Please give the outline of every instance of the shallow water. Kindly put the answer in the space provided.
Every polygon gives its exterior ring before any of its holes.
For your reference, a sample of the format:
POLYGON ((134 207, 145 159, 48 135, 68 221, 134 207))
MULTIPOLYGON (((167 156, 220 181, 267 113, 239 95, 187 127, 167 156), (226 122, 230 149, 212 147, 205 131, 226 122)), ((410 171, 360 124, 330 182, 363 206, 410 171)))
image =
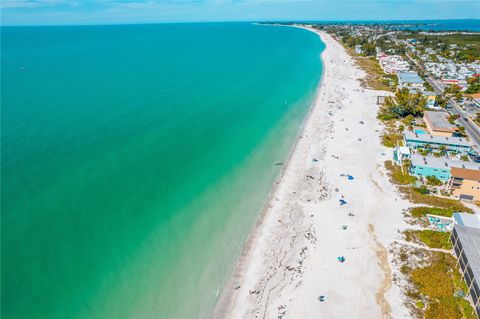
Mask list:
POLYGON ((184 24, 64 27, 2 27, 2 95, 2 164, 2 317, 11 318, 191 318, 208 316, 242 246, 281 167, 274 164, 285 160, 311 103, 321 74, 320 52, 324 46, 317 36, 305 30, 241 23, 219 24, 184 24))

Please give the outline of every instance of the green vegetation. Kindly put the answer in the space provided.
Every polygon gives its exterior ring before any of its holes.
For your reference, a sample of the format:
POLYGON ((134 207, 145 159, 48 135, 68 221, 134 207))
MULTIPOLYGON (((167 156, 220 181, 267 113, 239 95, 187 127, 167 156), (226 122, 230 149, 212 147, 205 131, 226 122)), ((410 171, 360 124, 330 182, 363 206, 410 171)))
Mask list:
POLYGON ((479 112, 477 113, 476 114, 476 118, 475 116, 474 120, 478 125, 480 125, 480 112, 479 112))
POLYGON ((427 183, 428 185, 435 186, 439 186, 443 184, 442 181, 440 181, 437 177, 433 176, 428 176, 426 177, 427 183))
MULTIPOLYGON (((405 269, 409 275, 411 280, 422 299, 420 302, 427 302, 427 308, 424 315, 425 319, 460 319, 464 318, 471 319, 475 318, 475 314, 472 317, 473 309, 466 299, 454 296, 459 291, 466 293, 466 285, 461 279, 461 275, 455 267, 456 262, 453 256, 449 254, 437 252, 432 252, 431 263, 429 266, 415 269, 405 269)), ((417 300, 416 304, 419 309, 423 309, 422 305, 417 300)), ((415 292, 411 292, 410 295, 417 296, 415 292)))
POLYGON ((417 301, 415 305, 416 305, 417 308, 422 309, 425 307, 425 303, 421 301, 417 301))
POLYGON ((415 116, 422 115, 425 109, 426 101, 425 97, 419 93, 415 94, 411 94, 407 89, 397 90, 394 97, 385 97, 385 105, 380 108, 378 116, 379 120, 388 120, 405 118, 409 115, 415 116))
POLYGON ((453 84, 446 87, 445 87, 444 91, 445 93, 454 95, 454 94, 462 92, 461 91, 461 87, 455 84, 453 84))
POLYGON ((417 149, 417 152, 423 156, 426 156, 431 153, 431 150, 427 148, 428 149, 424 149, 421 148, 417 149))
POLYGON ((392 91, 396 84, 390 85, 391 82, 394 82, 394 77, 390 75, 385 74, 376 60, 373 58, 357 56, 352 50, 347 48, 347 52, 354 58, 356 63, 360 68, 366 72, 368 76, 362 80, 361 78, 361 83, 364 88, 370 88, 375 90, 379 90, 392 91))
POLYGON ((449 240, 450 236, 450 233, 430 230, 421 230, 416 233, 417 238, 430 248, 451 249, 451 244, 449 240))
POLYGON ((381 141, 384 146, 392 148, 399 144, 403 139, 402 135, 394 132, 384 132, 381 137, 381 141))
MULTIPOLYGON (((430 47, 439 50, 439 55, 459 62, 465 62, 470 63, 480 59, 480 35, 476 34, 468 35, 457 34, 441 35, 421 35, 414 32, 405 32, 405 34, 399 37, 406 39, 409 38, 416 38, 419 42, 416 46, 417 50, 422 51, 426 48, 430 47), (450 45, 457 45, 457 48, 451 50, 450 45)), ((436 62, 436 57, 432 62, 436 62)))
POLYGON ((467 82, 469 86, 465 92, 465 93, 470 94, 480 93, 480 78, 476 77, 472 77, 467 80, 467 82))
POLYGON ((469 161, 469 159, 468 155, 461 155, 460 158, 460 160, 465 161, 469 161))
POLYGON ((412 176, 408 174, 408 164, 404 165, 402 173, 402 168, 400 166, 396 165, 391 161, 386 161, 385 163, 385 167, 393 183, 399 185, 408 185, 413 183, 416 181, 416 177, 412 176))
POLYGON ((448 296, 452 296, 454 292, 454 286, 450 276, 448 273, 448 267, 443 263, 434 263, 433 265, 423 268, 418 268, 413 270, 411 274, 412 280, 422 294, 430 298, 436 299, 440 297, 448 296))
POLYGON ((438 105, 439 106, 443 108, 447 107, 446 106, 447 101, 443 96, 439 95, 435 97, 435 100, 438 105))
POLYGON ((409 212, 410 212, 411 216, 418 218, 423 217, 428 214, 445 217, 452 217, 453 213, 453 209, 447 209, 435 207, 421 206, 417 207, 415 207, 411 208, 409 212))
POLYGON ((465 92, 463 93, 472 94, 479 93, 480 91, 480 83, 476 83, 469 85, 469 86, 465 92))
POLYGON ((426 186, 424 185, 423 185, 419 187, 413 187, 413 191, 417 192, 417 193, 425 195, 425 194, 429 194, 430 192, 426 186))
POLYGON ((450 115, 448 118, 449 123, 451 124, 455 124, 455 120, 456 120, 461 116, 457 115, 450 115))
POLYGON ((400 191, 404 194, 405 198, 413 203, 429 205, 451 210, 465 212, 469 213, 473 212, 471 209, 463 205, 460 201, 446 198, 431 196, 427 194, 424 194, 413 187, 408 187, 404 186, 400 187, 400 191))
POLYGON ((462 319, 462 314, 458 306, 454 297, 442 297, 439 302, 431 303, 429 304, 425 313, 425 318, 432 318, 453 319, 462 319))
POLYGON ((452 247, 449 239, 450 237, 450 233, 438 231, 430 230, 408 230, 404 232, 405 238, 408 241, 420 243, 420 242, 424 244, 430 248, 443 249, 451 249, 452 247))

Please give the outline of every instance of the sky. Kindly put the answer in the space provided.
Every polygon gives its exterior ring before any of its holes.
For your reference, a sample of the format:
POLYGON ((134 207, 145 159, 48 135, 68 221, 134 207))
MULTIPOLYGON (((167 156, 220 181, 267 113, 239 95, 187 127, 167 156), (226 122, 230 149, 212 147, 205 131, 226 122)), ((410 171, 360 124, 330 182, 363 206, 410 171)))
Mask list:
POLYGON ((4 0, 0 0, 0 25, 47 25, 92 24, 143 23, 174 22, 240 21, 259 21, 314 20, 318 21, 373 20, 421 20, 444 19, 480 19, 480 0, 317 0, 142 0, 4 0))

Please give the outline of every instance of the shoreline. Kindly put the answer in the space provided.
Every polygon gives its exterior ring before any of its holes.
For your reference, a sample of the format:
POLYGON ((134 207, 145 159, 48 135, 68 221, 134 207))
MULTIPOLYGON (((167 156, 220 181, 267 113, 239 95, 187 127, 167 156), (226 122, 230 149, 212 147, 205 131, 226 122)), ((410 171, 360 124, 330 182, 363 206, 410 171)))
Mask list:
POLYGON ((382 170, 384 158, 380 155, 385 149, 380 144, 377 132, 381 128, 376 118, 375 98, 380 92, 361 88, 358 80, 365 76, 340 44, 324 32, 304 27, 295 26, 315 33, 327 47, 321 52, 322 75, 312 104, 280 175, 271 190, 256 222, 245 243, 231 276, 221 291, 214 308, 213 318, 261 318, 265 317, 288 318, 308 317, 325 318, 345 317, 354 318, 374 318, 408 317, 408 312, 404 309, 399 289, 391 284, 392 269, 387 248, 397 237, 402 224, 402 210, 407 203, 397 199, 397 191, 390 183, 382 170), (347 262, 343 266, 336 261, 337 255, 345 255, 347 262), (344 207, 337 206, 340 196, 350 203, 344 207), (345 172, 356 176, 354 181, 345 181, 345 172), (316 299, 322 294, 329 300, 322 304, 316 299), (350 209, 354 209, 355 217, 345 217, 350 209), (349 226, 347 231, 339 230, 342 223, 349 226), (358 103, 361 107, 351 107, 358 103))
MULTIPOLYGON (((300 127, 296 138, 285 160, 279 175, 272 185, 271 189, 268 193, 264 203, 254 224, 246 239, 241 251, 235 263, 233 272, 231 272, 226 283, 220 291, 214 306, 212 318, 224 318, 226 310, 234 300, 233 296, 236 290, 235 286, 244 273, 243 270, 247 259, 250 255, 253 247, 253 243, 257 240, 259 233, 272 202, 274 201, 276 193, 287 171, 298 144, 303 135, 305 127, 311 116, 316 105, 324 79, 325 71, 325 67, 322 56, 326 49, 326 46, 319 56, 322 66, 322 73, 315 91, 314 97, 307 113, 304 118, 300 127)), ((281 25, 273 25, 275 26, 292 27, 304 29, 313 32, 309 29, 295 26, 281 25)), ((261 23, 253 23, 256 25, 265 25, 261 23)))

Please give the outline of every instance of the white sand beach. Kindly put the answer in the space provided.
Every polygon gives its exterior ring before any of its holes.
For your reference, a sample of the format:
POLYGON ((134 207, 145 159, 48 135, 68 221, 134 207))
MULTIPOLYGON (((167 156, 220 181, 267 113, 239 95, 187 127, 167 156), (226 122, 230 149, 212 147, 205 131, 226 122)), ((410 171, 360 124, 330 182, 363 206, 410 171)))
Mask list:
POLYGON ((391 157, 390 152, 380 144, 379 134, 382 128, 376 117, 377 111, 376 99, 382 92, 362 89, 358 80, 366 75, 357 67, 341 45, 325 33, 312 30, 320 35, 327 47, 322 54, 324 65, 324 76, 314 105, 282 176, 272 194, 239 259, 234 275, 222 292, 214 314, 218 318, 410 318, 402 301, 400 290, 392 281, 393 272, 388 247, 392 242, 401 238, 399 232, 405 228, 401 210, 410 206, 403 201, 384 173, 383 162, 391 157), (345 262, 339 263, 337 256, 345 256, 345 262), (342 195, 347 204, 339 205, 342 195), (320 295, 326 296, 324 302, 318 300, 320 295), (354 176, 351 181, 344 174, 354 176))

